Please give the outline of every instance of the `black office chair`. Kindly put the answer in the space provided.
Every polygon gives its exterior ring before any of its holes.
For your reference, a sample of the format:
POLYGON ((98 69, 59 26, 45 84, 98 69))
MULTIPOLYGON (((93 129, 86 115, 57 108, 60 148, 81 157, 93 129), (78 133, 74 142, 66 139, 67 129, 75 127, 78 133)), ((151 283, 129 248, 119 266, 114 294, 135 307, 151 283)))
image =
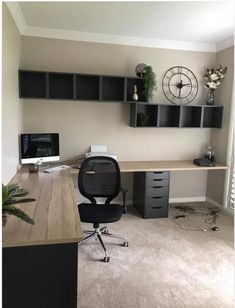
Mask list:
POLYGON ((112 158, 103 156, 96 156, 85 159, 81 165, 78 177, 78 186, 80 191, 83 196, 90 200, 90 203, 82 203, 78 205, 81 222, 93 223, 94 231, 84 231, 82 232, 90 234, 82 240, 79 244, 83 243, 94 236, 98 239, 105 253, 104 262, 109 262, 110 259, 103 241, 101 235, 115 238, 123 240, 123 246, 127 247, 128 243, 125 238, 109 233, 106 227, 99 228, 101 223, 112 223, 120 220, 123 213, 126 213, 126 204, 125 202, 126 190, 121 188, 120 179, 120 170, 117 161, 112 158), (119 193, 121 190, 123 194, 123 206, 116 204, 110 203, 119 193), (105 203, 97 204, 96 198, 106 198, 105 203))

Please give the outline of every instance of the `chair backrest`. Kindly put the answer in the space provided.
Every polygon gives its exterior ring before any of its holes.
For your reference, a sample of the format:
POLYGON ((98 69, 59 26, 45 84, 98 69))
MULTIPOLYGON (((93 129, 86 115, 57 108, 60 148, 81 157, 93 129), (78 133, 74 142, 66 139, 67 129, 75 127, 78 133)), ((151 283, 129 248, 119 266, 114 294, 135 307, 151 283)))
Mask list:
POLYGON ((80 191, 82 195, 88 199, 93 203, 96 203, 96 199, 98 197, 107 198, 105 202, 107 204, 109 203, 119 194, 121 186, 120 181, 120 169, 118 164, 116 160, 110 157, 102 156, 93 156, 85 159, 81 165, 78 177, 78 186, 80 191))

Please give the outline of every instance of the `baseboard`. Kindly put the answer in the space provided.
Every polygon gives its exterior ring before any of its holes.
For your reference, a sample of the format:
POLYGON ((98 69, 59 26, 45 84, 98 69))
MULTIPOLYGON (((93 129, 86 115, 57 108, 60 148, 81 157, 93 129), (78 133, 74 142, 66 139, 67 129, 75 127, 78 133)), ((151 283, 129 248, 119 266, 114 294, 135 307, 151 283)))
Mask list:
POLYGON ((202 197, 194 197, 178 198, 171 198, 169 199, 169 203, 180 203, 195 202, 204 202, 206 201, 206 197, 200 196, 202 197))
POLYGON ((223 206, 214 200, 208 197, 206 197, 206 202, 207 202, 212 205, 220 208, 223 208, 223 206))

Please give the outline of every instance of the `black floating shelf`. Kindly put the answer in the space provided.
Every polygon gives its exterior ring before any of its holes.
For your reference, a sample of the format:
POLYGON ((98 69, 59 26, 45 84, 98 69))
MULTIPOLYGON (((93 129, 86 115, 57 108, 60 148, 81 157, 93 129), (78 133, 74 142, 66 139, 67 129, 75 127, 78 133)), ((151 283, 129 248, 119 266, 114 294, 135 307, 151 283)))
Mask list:
POLYGON ((73 93, 73 74, 57 73, 49 73, 49 98, 56 99, 72 99, 74 98, 73 93))
POLYGON ((205 106, 204 108, 203 123, 203 127, 207 128, 208 127, 221 128, 222 126, 223 106, 216 106, 210 107, 205 106))
POLYGON ((127 101, 133 101, 134 86, 136 86, 137 87, 138 101, 142 102, 146 102, 146 99, 143 93, 144 91, 144 84, 143 79, 137 78, 127 78, 127 101))
POLYGON ((102 91, 101 98, 102 100, 119 101, 124 101, 124 85, 125 79, 121 77, 104 76, 103 78, 102 76, 102 91))
POLYGON ((195 106, 183 106, 182 108, 181 123, 181 127, 196 127, 200 128, 201 127, 202 109, 201 107, 195 106))
POLYGON ((29 99, 46 99, 69 100, 91 100, 96 101, 129 103, 131 107, 130 122, 130 127, 149 127, 162 128, 166 127, 181 128, 222 128, 223 106, 193 105, 172 105, 147 103, 144 94, 144 82, 142 78, 132 77, 125 77, 84 74, 56 72, 47 72, 27 70, 19 70, 19 97, 29 99), (137 86, 138 101, 133 101, 134 86, 137 86))
POLYGON ((185 128, 221 128, 222 124, 223 106, 209 106, 203 105, 185 106, 165 105, 161 104, 141 103, 131 104, 130 125, 132 127, 157 127, 162 128, 166 127, 185 128))
POLYGON ((179 127, 180 113, 180 106, 164 105, 160 105, 160 112, 159 127, 179 127))
POLYGON ((76 99, 79 100, 99 100, 100 90, 99 92, 100 86, 99 87, 100 82, 100 78, 99 76, 89 75, 76 75, 76 99))
POLYGON ((19 94, 20 98, 46 98, 46 73, 42 72, 26 71, 19 71, 19 94))

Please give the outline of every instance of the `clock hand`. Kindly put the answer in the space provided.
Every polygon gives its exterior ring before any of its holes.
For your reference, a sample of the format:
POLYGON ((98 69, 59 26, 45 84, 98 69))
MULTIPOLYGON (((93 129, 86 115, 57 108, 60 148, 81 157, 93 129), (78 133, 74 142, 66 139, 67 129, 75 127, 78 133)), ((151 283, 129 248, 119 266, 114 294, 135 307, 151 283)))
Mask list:
POLYGON ((183 86, 181 87, 186 86, 190 86, 192 84, 189 83, 187 84, 180 84, 183 86))
POLYGON ((176 87, 180 89, 183 87, 182 80, 179 81, 181 82, 177 84, 176 87))
POLYGON ((179 90, 179 93, 178 98, 180 98, 181 91, 181 87, 179 90))

